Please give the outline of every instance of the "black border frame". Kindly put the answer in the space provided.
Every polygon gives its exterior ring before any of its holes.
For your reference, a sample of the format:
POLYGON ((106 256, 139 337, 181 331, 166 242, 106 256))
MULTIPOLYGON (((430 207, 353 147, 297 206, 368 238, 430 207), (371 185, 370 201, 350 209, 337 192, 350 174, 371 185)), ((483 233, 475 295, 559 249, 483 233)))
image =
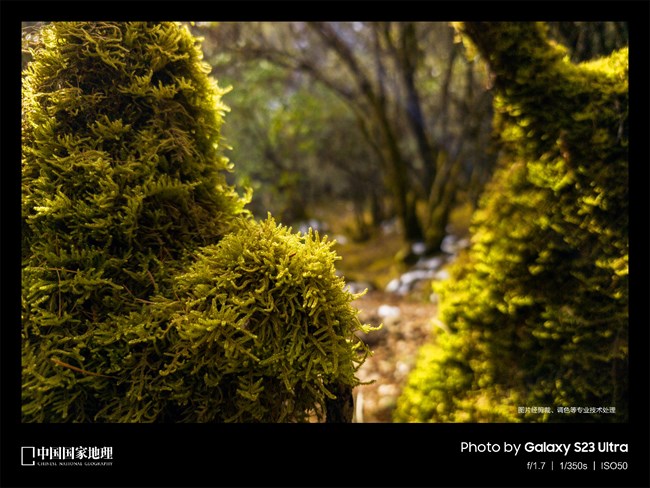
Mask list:
POLYGON ((650 2, 644 1, 536 1, 532 2, 428 1, 303 1, 165 1, 59 2, 2 0, 1 7, 1 158, 1 309, 0 486, 7 486, 353 486, 568 486, 617 487, 650 486, 649 396, 648 283, 649 165, 648 86, 650 2), (316 424, 301 425, 25 424, 20 423, 20 332, 20 260, 14 257, 20 246, 20 158, 20 22, 34 20, 86 20, 92 18, 119 20, 226 20, 230 21, 345 20, 522 20, 624 20, 630 23, 631 160, 630 171, 631 227, 630 422, 622 424, 316 424), (571 461, 628 461, 627 471, 529 471, 526 461, 563 461, 562 456, 553 454, 460 453, 461 441, 480 443, 546 443, 609 442, 629 444, 629 453, 573 455, 571 461), (114 455, 112 467, 35 468, 20 465, 21 446, 112 446, 114 455))

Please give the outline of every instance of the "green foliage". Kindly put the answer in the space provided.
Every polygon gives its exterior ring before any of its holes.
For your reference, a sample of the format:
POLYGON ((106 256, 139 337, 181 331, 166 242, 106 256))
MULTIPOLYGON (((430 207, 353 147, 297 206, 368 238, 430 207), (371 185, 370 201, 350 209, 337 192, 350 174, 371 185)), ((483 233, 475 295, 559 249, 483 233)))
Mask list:
POLYGON ((224 238, 219 244, 203 248, 192 265, 174 280, 174 299, 157 298, 152 306, 140 315, 128 318, 127 322, 139 325, 129 329, 124 338, 133 348, 123 369, 122 394, 108 403, 99 415, 109 421, 176 420, 186 422, 302 422, 326 416, 326 402, 344 387, 351 389, 360 383, 354 374, 370 351, 353 333, 358 330, 368 331, 370 327, 362 325, 350 303, 354 296, 344 289, 344 281, 335 274, 334 263, 338 258, 331 248, 334 243, 311 232, 306 236, 277 225, 270 216, 265 222, 243 221, 240 230, 224 238))
POLYGON ((422 349, 420 359, 399 402, 395 417, 399 421, 626 421, 628 413, 628 120, 627 49, 619 50, 608 57, 584 64, 572 64, 561 47, 547 43, 544 24, 464 24, 463 30, 490 63, 496 82, 495 123, 504 151, 500 167, 489 186, 474 219, 471 250, 453 267, 451 279, 435 289, 441 294, 440 318, 450 330, 438 335, 437 342, 422 349), (615 408, 615 413, 557 414, 558 407, 615 408), (552 413, 518 413, 518 407, 550 407, 552 413))
POLYGON ((113 375, 121 369, 130 351, 120 338, 130 329, 120 318, 140 310, 154 293, 167 294, 174 271, 201 245, 217 243, 230 229, 235 218, 246 213, 245 202, 224 180, 230 164, 220 153, 220 128, 226 107, 220 102, 223 91, 208 76, 209 66, 203 62, 200 47, 188 30, 175 23, 53 22, 44 28, 32 52, 33 59, 24 74, 23 105, 22 213, 23 217, 23 418, 27 421, 90 421, 104 404, 117 393, 113 375))
MULTIPOLYGON (((227 95, 227 102, 238 109, 229 115, 222 134, 232 148, 231 157, 237 164, 236 176, 239 181, 254 188, 254 195, 248 207, 258 218, 264 218, 269 211, 282 222, 291 223, 307 220, 323 201, 330 205, 332 200, 364 200, 372 187, 382 186, 376 163, 365 144, 359 144, 361 135, 353 113, 341 100, 320 85, 264 60, 238 64, 222 53, 222 41, 215 44, 218 55, 210 57, 221 81, 236 85, 227 95)), ((206 37, 223 31, 223 25, 205 33, 206 37)))

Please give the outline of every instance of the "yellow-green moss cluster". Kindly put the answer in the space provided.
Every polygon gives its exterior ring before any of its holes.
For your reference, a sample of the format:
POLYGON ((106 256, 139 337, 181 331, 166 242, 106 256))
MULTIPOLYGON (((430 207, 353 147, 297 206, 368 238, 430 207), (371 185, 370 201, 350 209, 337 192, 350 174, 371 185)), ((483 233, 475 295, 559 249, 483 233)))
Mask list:
POLYGON ((130 378, 125 381, 125 398, 115 399, 106 409, 107 419, 120 421, 174 419, 186 422, 299 422, 325 418, 327 399, 335 399, 336 393, 359 385, 354 374, 369 352, 353 332, 368 329, 360 323, 350 303, 354 296, 345 290, 343 280, 335 274, 334 262, 338 258, 330 248, 332 243, 314 233, 305 236, 278 225, 270 217, 264 222, 243 222, 240 230, 224 238, 219 244, 203 248, 190 268, 174 280, 173 299, 157 299, 144 315, 131 317, 127 320, 136 325, 124 338, 134 347, 125 367, 130 378))

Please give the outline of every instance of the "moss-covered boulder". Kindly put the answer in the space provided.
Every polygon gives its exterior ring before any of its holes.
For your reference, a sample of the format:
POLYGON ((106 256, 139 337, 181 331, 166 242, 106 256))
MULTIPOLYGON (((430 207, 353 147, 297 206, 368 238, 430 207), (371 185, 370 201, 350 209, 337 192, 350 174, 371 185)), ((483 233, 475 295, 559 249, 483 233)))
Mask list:
POLYGON ((174 280, 173 299, 159 297, 146 313, 130 316, 126 322, 135 324, 124 337, 133 350, 125 365, 129 376, 123 379, 125 392, 104 408, 107 421, 169 420, 192 422, 259 422, 352 421, 352 389, 361 383, 354 375, 370 351, 356 336, 356 330, 368 331, 369 327, 361 324, 351 303, 355 296, 349 293, 342 278, 336 275, 334 264, 338 257, 331 248, 334 243, 312 232, 305 236, 277 224, 270 216, 265 222, 243 221, 239 230, 225 237, 219 244, 201 249, 194 263, 174 280))
POLYGON ((451 280, 435 288, 442 295, 439 316, 450 332, 437 334, 436 343, 425 346, 394 413, 396 421, 454 422, 463 421, 570 421, 625 421, 628 417, 628 51, 624 48, 605 58, 579 64, 571 63, 565 49, 548 41, 544 23, 466 23, 460 26, 465 39, 488 61, 495 79, 495 129, 502 146, 501 162, 474 218, 472 244, 468 253, 453 267, 451 280))

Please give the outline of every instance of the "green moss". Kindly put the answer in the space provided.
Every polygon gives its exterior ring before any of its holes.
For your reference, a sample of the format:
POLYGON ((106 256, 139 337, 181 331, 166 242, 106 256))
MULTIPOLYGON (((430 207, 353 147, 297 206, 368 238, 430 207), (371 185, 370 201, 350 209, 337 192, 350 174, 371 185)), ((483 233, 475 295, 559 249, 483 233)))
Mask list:
POLYGON ((452 278, 436 289, 441 295, 440 319, 450 327, 450 337, 441 340, 442 349, 432 360, 430 355, 420 361, 398 406, 396 418, 401 421, 486 421, 625 421, 627 417, 628 251, 627 48, 592 63, 572 64, 561 48, 546 41, 544 24, 465 24, 463 30, 488 61, 496 77, 495 126, 503 146, 502 160, 472 222, 472 244, 467 256, 452 267, 452 278), (560 413, 520 415, 516 407, 550 407, 554 413, 558 407, 615 407, 615 413, 568 416, 560 413), (436 409, 418 409, 414 391, 425 392, 437 403, 436 409))
POLYGON ((244 199, 225 180, 230 165, 220 149, 220 128, 226 107, 220 102, 223 91, 209 78, 198 42, 186 29, 175 23, 54 22, 43 29, 23 78, 22 241, 23 269, 23 417, 25 421, 89 421, 117 391, 111 376, 120 369, 130 351, 119 339, 131 326, 120 321, 121 317, 139 311, 155 293, 168 293, 173 275, 199 246, 218 242, 231 229, 235 218, 247 215, 244 199))
POLYGON ((353 333, 358 330, 369 331, 357 318, 357 311, 350 305, 355 296, 345 291, 343 280, 336 275, 334 264, 338 257, 331 249, 332 243, 314 233, 304 236, 276 224, 270 216, 265 222, 243 222, 240 229, 224 238, 219 244, 203 248, 192 265, 175 279, 172 299, 157 298, 145 315, 129 318, 129 322, 141 324, 123 337, 133 346, 141 343, 141 349, 135 348, 124 370, 124 393, 106 406, 99 416, 109 421, 165 420, 171 418, 186 422, 301 422, 328 417, 329 401, 361 383, 354 375, 370 351, 353 333))
POLYGON ((221 102, 223 91, 210 79, 197 40, 179 23, 61 22, 46 27, 24 77, 23 170, 22 410, 24 422, 300 422, 312 420, 351 421, 351 389, 361 383, 354 374, 370 352, 353 332, 370 330, 359 322, 342 278, 336 276, 333 244, 313 233, 304 236, 277 225, 271 218, 260 224, 251 219, 243 198, 226 182, 225 173, 232 168, 220 149, 220 129, 226 108, 221 102))

